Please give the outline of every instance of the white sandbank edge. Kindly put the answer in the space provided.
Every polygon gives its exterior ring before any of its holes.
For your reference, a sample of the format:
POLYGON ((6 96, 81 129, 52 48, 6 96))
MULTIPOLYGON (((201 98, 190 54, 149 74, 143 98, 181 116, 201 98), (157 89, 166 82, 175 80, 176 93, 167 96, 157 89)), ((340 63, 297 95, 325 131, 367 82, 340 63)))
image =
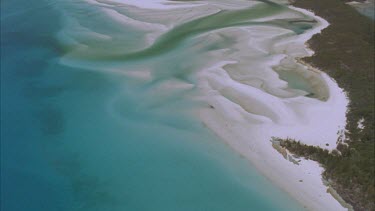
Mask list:
MULTIPOLYGON (((329 97, 326 102, 302 98, 289 99, 281 102, 275 100, 269 103, 301 105, 304 110, 309 104, 315 104, 307 111, 316 114, 315 118, 305 118, 313 122, 302 126, 301 127, 285 124, 278 125, 261 115, 246 113, 240 105, 248 102, 242 102, 238 104, 229 101, 220 93, 214 93, 212 89, 202 86, 201 91, 208 94, 203 98, 216 109, 206 108, 199 111, 199 116, 203 123, 212 130, 235 150, 248 159, 260 172, 302 204, 309 210, 347 210, 327 191, 328 187, 322 181, 323 168, 316 162, 304 159, 297 165, 287 160, 273 148, 270 141, 272 136, 284 138, 289 137, 298 139, 305 143, 329 149, 336 148, 335 129, 329 126, 333 124, 345 127, 346 121, 341 114, 346 112, 346 106, 337 107, 348 102, 344 92, 338 87, 336 82, 326 74, 309 66, 308 69, 321 75, 320 81, 324 81, 329 93, 329 97), (319 113, 327 114, 340 116, 332 122, 326 120, 319 113), (312 126, 319 126, 315 135, 304 131, 312 126), (329 136, 328 140, 324 140, 318 135, 329 136), (331 129, 326 131, 325 127, 331 129), (329 112, 336 109, 336 112, 329 112), (324 145, 329 142, 329 146, 324 145)), ((254 89, 248 90, 226 75, 223 69, 224 65, 234 61, 223 61, 213 67, 203 70, 200 79, 203 83, 213 80, 214 74, 220 74, 220 79, 228 80, 228 84, 235 86, 234 91, 239 91, 240 97, 247 96, 255 98, 253 102, 267 106, 266 101, 274 98, 254 89), (256 99, 260 95, 260 102, 256 99)), ((290 6, 290 8, 315 18, 319 22, 319 26, 292 40, 304 43, 329 25, 327 21, 306 10, 290 6)), ((141 4, 150 9, 173 9, 173 7, 155 3, 156 4, 141 4)), ((125 3, 120 0, 110 0, 120 3, 125 3)), ((142 1, 131 0, 135 4, 142 1)), ((148 78, 148 74, 139 76, 148 78)), ((313 55, 311 49, 308 54, 313 55)), ((270 111, 276 111, 271 107, 270 111)), ((164 1, 154 1, 159 3, 164 1)))
MULTIPOLYGON (((315 123, 305 125, 309 127, 313 126, 317 128, 316 134, 308 133, 304 133, 307 128, 299 127, 288 125, 277 126, 270 124, 267 127, 267 120, 263 120, 262 116, 257 116, 247 113, 252 122, 251 125, 243 126, 250 121, 243 121, 244 117, 243 109, 244 105, 235 105, 220 94, 215 93, 204 85, 200 88, 210 94, 206 96, 207 102, 216 109, 211 108, 203 109, 199 112, 199 116, 204 124, 212 130, 231 147, 249 160, 260 172, 302 204, 307 210, 349 210, 341 205, 328 191, 329 187, 325 185, 322 179, 322 174, 324 170, 317 162, 309 160, 301 159, 299 165, 294 164, 286 159, 272 147, 270 141, 272 136, 284 138, 290 137, 295 138, 307 144, 319 146, 323 148, 332 149, 336 148, 336 141, 339 135, 337 132, 340 128, 327 127, 331 130, 328 132, 325 127, 332 123, 341 126, 344 130, 346 123, 346 115, 348 99, 344 91, 338 87, 337 83, 325 73, 311 67, 306 67, 310 70, 320 74, 329 92, 329 98, 324 102, 312 109, 318 115, 315 117, 310 117, 315 123), (336 133, 336 137, 323 142, 321 134, 326 132, 329 134, 336 133), (340 110, 337 112, 332 112, 332 118, 335 122, 326 121, 325 115, 330 115, 330 110, 340 110), (324 115, 319 115, 321 109, 324 109, 324 115), (327 147, 325 143, 330 144, 327 147)), ((313 17, 319 22, 319 26, 296 38, 301 42, 306 43, 315 34, 319 33, 330 24, 327 21, 317 16, 312 12, 304 9, 288 6, 292 9, 313 17)), ((204 73, 222 71, 221 76, 225 74, 224 65, 234 61, 225 61, 205 70, 204 73)), ((215 75, 206 74, 202 74, 201 81, 209 81, 211 76, 215 77, 215 75)), ((232 78, 224 76, 225 81, 232 78)), ((252 91, 248 96, 254 96, 254 92, 252 91)), ((310 49, 310 57, 314 52, 310 49)), ((305 103, 315 103, 313 101, 305 103)))

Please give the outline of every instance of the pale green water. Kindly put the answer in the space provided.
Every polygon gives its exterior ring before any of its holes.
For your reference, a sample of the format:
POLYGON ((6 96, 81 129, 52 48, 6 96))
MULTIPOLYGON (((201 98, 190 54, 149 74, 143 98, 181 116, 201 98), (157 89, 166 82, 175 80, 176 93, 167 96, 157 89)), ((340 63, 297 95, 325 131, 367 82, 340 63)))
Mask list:
MULTIPOLYGON (((267 25, 290 30, 289 34, 301 33, 313 24, 308 22, 291 23, 286 19, 257 22, 257 18, 288 11, 285 7, 271 3, 264 3, 257 6, 235 10, 225 10, 202 17, 176 21, 177 25, 168 29, 151 45, 146 44, 146 31, 153 31, 150 26, 138 28, 139 23, 116 22, 105 14, 101 9, 115 10, 134 19, 146 19, 151 16, 155 23, 160 22, 152 12, 137 16, 137 10, 126 7, 115 7, 89 4, 83 1, 13 1, 5 0, 2 4, 2 45, 1 50, 2 64, 2 114, 2 156, 2 188, 2 210, 121 210, 139 210, 188 211, 209 210, 222 211, 257 210, 300 210, 301 206, 256 171, 248 161, 243 159, 210 132, 192 112, 205 103, 193 100, 198 94, 196 72, 219 59, 206 53, 230 47, 236 41, 232 38, 223 36, 219 41, 201 40, 197 36, 220 29, 251 25, 267 25), (181 89, 167 83, 171 81, 190 87, 181 89), (139 71, 143 72, 140 77, 131 75, 139 71)), ((165 11, 158 16, 168 15, 165 11)))
POLYGON ((363 15, 364 15, 373 20, 375 20, 375 1, 373 0, 369 0, 367 1, 362 3, 358 3, 350 4, 352 6, 360 13, 363 15))

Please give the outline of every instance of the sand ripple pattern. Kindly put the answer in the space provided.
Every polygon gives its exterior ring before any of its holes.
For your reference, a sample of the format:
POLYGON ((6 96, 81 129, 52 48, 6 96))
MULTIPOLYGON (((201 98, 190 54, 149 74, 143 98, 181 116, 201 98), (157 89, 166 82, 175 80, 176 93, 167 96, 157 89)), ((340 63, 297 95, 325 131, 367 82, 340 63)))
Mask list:
MULTIPOLYGON (((287 6, 274 1, 211 0, 201 1, 178 1, 89 0, 76 3, 64 1, 55 4, 64 16, 64 28, 56 35, 60 42, 65 55, 60 61, 62 64, 124 77, 133 80, 127 86, 143 91, 137 97, 141 103, 140 109, 150 115, 166 115, 175 109, 173 105, 183 98, 194 103, 183 108, 200 118, 202 122, 230 145, 256 165, 260 171, 310 209, 321 210, 339 210, 344 208, 327 193, 320 176, 322 169, 313 161, 301 161, 301 165, 296 165, 286 160, 272 148, 270 140, 272 136, 297 138, 308 144, 320 146, 329 149, 335 148, 340 132, 345 128, 347 100, 345 94, 330 77, 318 70, 298 62, 298 58, 314 54, 304 44, 312 36, 328 26, 327 22, 307 11, 287 6), (300 180, 305 180, 302 186, 300 180)), ((116 104, 121 98, 121 94, 110 103, 109 107, 114 115, 125 115, 116 104)))

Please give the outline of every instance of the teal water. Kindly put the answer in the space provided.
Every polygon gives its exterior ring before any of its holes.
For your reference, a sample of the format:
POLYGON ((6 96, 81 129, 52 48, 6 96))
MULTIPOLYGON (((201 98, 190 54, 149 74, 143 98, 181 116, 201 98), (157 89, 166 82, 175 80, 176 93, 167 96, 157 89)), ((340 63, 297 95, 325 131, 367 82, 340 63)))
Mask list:
MULTIPOLYGON (((61 63, 61 59, 71 47, 62 45, 56 36, 63 26, 64 15, 55 7, 63 4, 59 1, 29 0, 3 0, 1 4, 1 210, 7 211, 30 210, 66 210, 105 211, 143 210, 184 211, 213 210, 217 211, 264 210, 301 210, 300 205, 258 173, 250 163, 238 155, 216 137, 195 118, 190 113, 191 108, 199 105, 188 98, 198 91, 194 89, 167 95, 151 91, 163 78, 174 77, 194 81, 189 71, 174 71, 175 66, 165 65, 152 74, 161 76, 149 83, 138 83, 125 75, 119 75, 104 71, 93 71, 61 63)), ((63 5, 85 7, 90 5, 79 1, 66 1, 63 5)), ((81 11, 80 18, 89 25, 92 14, 81 11)), ((120 52, 113 61, 125 54, 120 52)), ((119 28, 118 34, 126 36, 119 28)), ((135 43, 133 48, 140 48, 135 43)), ((91 54, 98 56, 98 51, 91 54)), ((179 56, 186 58, 186 53, 179 56)))

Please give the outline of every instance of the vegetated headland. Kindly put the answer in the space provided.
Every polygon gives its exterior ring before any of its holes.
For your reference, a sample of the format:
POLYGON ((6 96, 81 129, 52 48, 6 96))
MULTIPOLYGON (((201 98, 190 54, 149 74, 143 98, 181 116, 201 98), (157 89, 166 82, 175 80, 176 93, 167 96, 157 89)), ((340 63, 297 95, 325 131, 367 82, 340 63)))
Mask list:
POLYGON ((353 8, 346 4, 347 1, 339 0, 295 0, 292 5, 298 7, 311 10, 317 15, 327 20, 331 24, 319 34, 314 35, 308 42, 309 47, 316 53, 312 56, 300 59, 304 62, 325 72, 335 79, 340 87, 347 92, 350 102, 348 108, 345 138, 339 141, 337 149, 330 152, 314 146, 309 146, 292 139, 281 140, 281 145, 297 156, 301 156, 319 162, 325 169, 323 176, 345 201, 353 206, 355 210, 375 210, 375 194, 374 181, 375 177, 374 124, 374 21, 360 14, 353 8))

